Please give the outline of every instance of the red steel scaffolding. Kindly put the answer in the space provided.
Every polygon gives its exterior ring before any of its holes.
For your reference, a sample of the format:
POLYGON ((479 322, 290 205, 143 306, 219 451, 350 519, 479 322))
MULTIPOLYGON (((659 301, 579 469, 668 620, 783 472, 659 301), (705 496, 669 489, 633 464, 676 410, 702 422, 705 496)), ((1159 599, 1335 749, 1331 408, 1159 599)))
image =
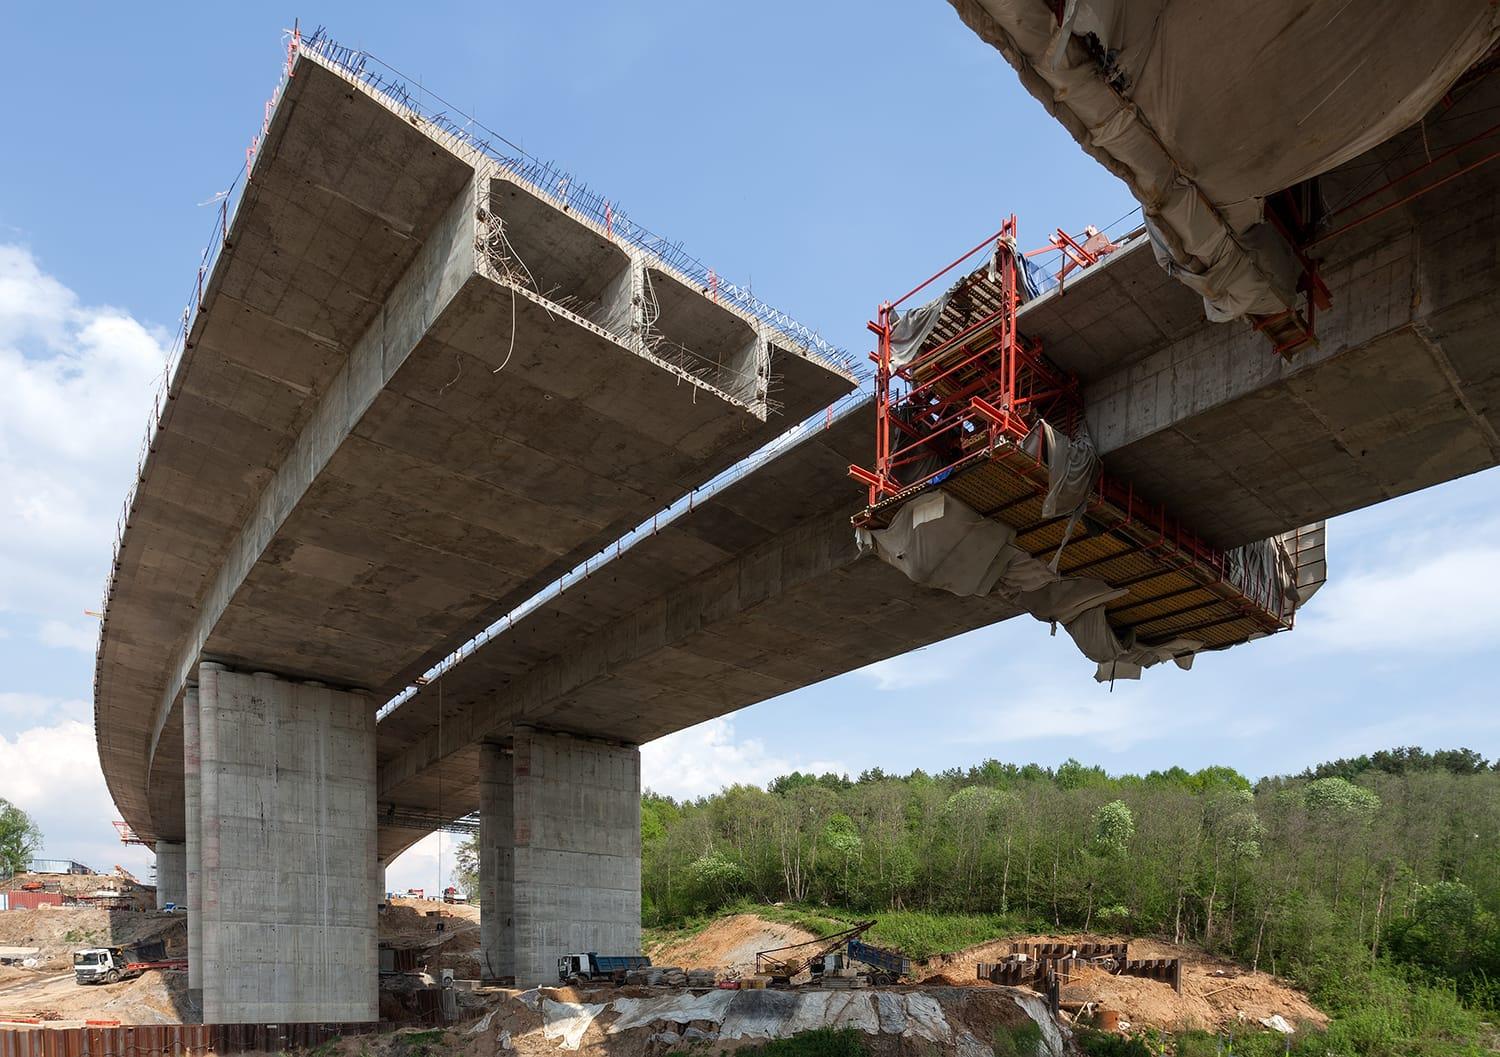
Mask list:
MULTIPOLYGON (((857 524, 880 529, 908 500, 937 487, 1017 531, 1016 544, 1035 557, 1058 560, 1059 575, 1097 578, 1128 592, 1108 606, 1108 621, 1117 634, 1144 643, 1181 637, 1202 641, 1206 649, 1222 647, 1292 627, 1293 607, 1278 576, 1206 543, 1165 509, 1102 473, 1095 479, 1080 530, 1067 535, 1068 512, 1044 518, 1041 506, 1048 490, 1047 454, 1036 431, 1041 420, 1071 437, 1084 421, 1079 379, 1049 363, 1039 342, 1019 332, 1024 297, 1016 217, 1010 216, 999 231, 896 300, 883 303, 869 328, 876 336, 874 467, 850 466, 849 474, 868 488, 868 507, 854 518, 857 524), (986 249, 988 261, 953 284, 944 303, 897 314, 902 305, 986 249), (911 335, 911 320, 935 311, 938 317, 920 342, 911 335)), ((1039 253, 1060 251, 1059 283, 1065 274, 1094 266, 1102 254, 1084 250, 1084 242, 1059 231, 1039 253)), ((1296 537, 1285 541, 1295 563, 1301 549, 1296 537)))

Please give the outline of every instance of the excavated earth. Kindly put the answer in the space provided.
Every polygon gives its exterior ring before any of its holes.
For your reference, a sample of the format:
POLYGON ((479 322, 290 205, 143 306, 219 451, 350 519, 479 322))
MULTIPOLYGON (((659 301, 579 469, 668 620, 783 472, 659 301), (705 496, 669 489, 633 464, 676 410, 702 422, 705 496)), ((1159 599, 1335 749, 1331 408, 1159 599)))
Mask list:
POLYGON ((756 952, 806 942, 816 938, 813 934, 795 926, 769 921, 754 914, 736 914, 716 921, 697 934, 685 940, 665 944, 645 951, 655 964, 680 966, 686 969, 713 969, 731 977, 753 972, 756 952))
MULTIPOLYGON (((1162 982, 1089 970, 1075 977, 1063 988, 1064 1003, 1094 1003, 1100 1008, 1118 1011, 1122 1024, 1137 1028, 1224 1030, 1247 1024, 1258 1029, 1262 1020, 1279 1014, 1288 1024, 1323 1028, 1329 1019, 1299 989, 1271 974, 1250 970, 1190 947, 1157 940, 1128 939, 1131 959, 1181 959, 1181 995, 1162 982)), ((1004 960, 1012 943, 1046 943, 1123 942, 1127 937, 1075 934, 1020 936, 976 946, 932 960, 923 966, 923 980, 980 987, 994 986, 977 979, 977 964, 1004 960)))
MULTIPOLYGON (((998 940, 934 959, 918 967, 919 985, 873 991, 697 992, 634 987, 581 991, 562 987, 520 992, 491 989, 458 992, 468 1024, 447 1030, 447 1048, 490 1057, 509 1049, 524 1057, 576 1047, 588 1053, 650 1057, 681 1046, 712 1041, 722 1051, 815 1026, 849 1026, 867 1032, 875 1057, 941 1052, 986 1057, 997 1026, 1020 1023, 1041 1007, 1035 992, 992 985, 977 978, 977 963, 1004 960, 1012 942, 1109 942, 1119 936, 1039 935, 998 940)), ((80 947, 162 939, 171 958, 186 955, 186 923, 183 914, 46 907, 0 913, 0 945, 41 947, 36 968, 0 967, 0 1019, 79 1020, 87 1018, 134 1023, 171 1023, 187 1018, 185 972, 154 972, 117 985, 78 986, 71 973, 71 952, 80 947)), ((1063 1001, 1117 1011, 1123 1026, 1172 1030, 1253 1027, 1276 1014, 1292 1025, 1322 1027, 1328 1020, 1298 989, 1267 973, 1254 972, 1183 945, 1130 939, 1131 957, 1182 959, 1182 994, 1159 982, 1086 970, 1064 987, 1063 1001)), ((381 945, 417 951, 417 963, 431 974, 450 968, 461 981, 478 978, 479 907, 398 897, 380 915, 381 945)), ((722 980, 750 974, 756 952, 814 939, 806 930, 741 913, 716 921, 700 933, 647 951, 657 965, 713 969, 722 980)), ((369 1051, 371 1057, 408 1057, 410 1032, 356 1042, 350 1055, 369 1051)))

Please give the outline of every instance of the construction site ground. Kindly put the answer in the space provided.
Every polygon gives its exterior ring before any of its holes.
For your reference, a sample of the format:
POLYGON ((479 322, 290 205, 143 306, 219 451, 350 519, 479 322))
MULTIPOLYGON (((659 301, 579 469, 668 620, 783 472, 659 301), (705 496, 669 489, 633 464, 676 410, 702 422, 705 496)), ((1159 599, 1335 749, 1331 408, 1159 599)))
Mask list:
POLYGON ((51 874, 19 873, 11 876, 2 886, 9 891, 26 891, 30 885, 37 890, 60 893, 65 899, 84 899, 101 892, 112 892, 132 910, 155 910, 155 888, 115 873, 105 874, 51 874))
MULTIPOLYGON (((171 957, 185 957, 186 923, 184 914, 66 907, 0 912, 0 945, 41 947, 35 968, 0 966, 0 1019, 59 1021, 94 1019, 134 1023, 168 1023, 184 1019, 186 973, 154 971, 115 985, 79 986, 70 971, 74 949, 162 938, 171 957)), ((1155 940, 1130 939, 1132 958, 1180 958, 1183 966, 1181 995, 1165 983, 1086 970, 1063 987, 1065 1006, 1087 1002, 1116 1012, 1131 1029, 1212 1030, 1252 1025, 1278 1014, 1290 1024, 1325 1025, 1326 1017, 1297 989, 1268 973, 1256 972, 1189 947, 1155 940)), ((937 994, 950 1019, 980 1029, 985 1018, 1017 1016, 1013 991, 977 979, 976 964, 1004 960, 1013 942, 1108 942, 1121 937, 1066 934, 1009 936, 919 963, 914 974, 917 982, 894 990, 937 994)), ((479 907, 398 897, 380 915, 381 945, 416 951, 416 962, 432 974, 451 968, 458 980, 479 978, 479 907)), ((673 938, 647 951, 655 964, 714 970, 725 979, 753 973, 755 952, 815 938, 811 932, 748 912, 720 918, 691 936, 673 938)), ((449 1033, 458 1052, 484 1047, 490 1054, 505 1031, 517 1053, 555 1051, 560 1041, 541 1030, 543 1015, 509 991, 486 989, 462 995, 470 1019, 494 1012, 485 1042, 457 1027, 449 1033)), ((581 1036, 581 1049, 634 1056, 658 1052, 666 1043, 662 1024, 656 1032, 605 1032, 609 1019, 604 1015, 581 1036)), ((569 988, 543 989, 548 1002, 585 1005, 669 993, 659 989, 626 987, 586 993, 569 988)), ((402 1057, 400 1035, 369 1043, 372 1055, 402 1057)), ((721 1048, 734 1048, 744 1040, 723 1039, 721 1048)))
MULTIPOLYGON (((765 1044, 769 1040, 820 1027, 861 1027, 848 1016, 852 1006, 865 1010, 863 1037, 872 1057, 989 1057, 997 1029, 1026 1026, 1033 1020, 1007 989, 901 987, 881 990, 880 1008, 900 1008, 915 995, 912 1011, 921 1010, 923 1016, 873 1017, 877 997, 870 991, 709 991, 625 986, 592 988, 544 988, 523 992, 492 988, 464 995, 460 1022, 438 1030, 411 1028, 389 1035, 341 1040, 327 1053, 353 1057, 493 1057, 501 1052, 526 1057, 556 1057, 564 1051, 591 1057, 658 1057, 668 1051, 722 1054, 765 1044), (761 1021, 755 1007, 786 1007, 793 1003, 798 1012, 778 1025, 761 1021), (690 1020, 680 1009, 696 1002, 710 1004, 716 999, 721 1011, 690 1020), (722 1015, 726 1005, 747 1013, 722 1015)), ((1058 1045, 1037 1052, 1062 1054, 1064 1046, 1058 1045)))
POLYGON ((1101 970, 1086 970, 1062 987, 1063 1004, 1089 1003, 1118 1012, 1122 1023, 1137 1029, 1152 1027, 1171 1031, 1227 1029, 1279 1015, 1288 1023, 1325 1027, 1327 1019, 1298 988, 1268 973, 1255 971, 1188 946, 1157 940, 1090 934, 1018 935, 930 960, 921 968, 924 981, 988 987, 993 985, 977 979, 977 963, 1003 961, 1013 943, 1108 943, 1128 940, 1131 959, 1181 959, 1181 994, 1165 983, 1147 979, 1112 975, 1101 970))
MULTIPOLYGON (((143 1024, 181 1022, 187 1012, 185 971, 150 971, 135 979, 115 984, 77 985, 72 970, 72 954, 83 947, 122 946, 146 940, 162 939, 169 959, 187 957, 186 914, 144 910, 109 910, 71 905, 0 911, 0 946, 39 947, 35 966, 0 966, 0 1020, 62 1022, 88 1019, 143 1024)), ((395 899, 380 917, 380 941, 393 947, 419 950, 418 959, 433 973, 447 967, 460 979, 478 979, 479 908, 472 906, 411 899, 395 899)), ((95 889, 102 878, 80 876, 68 879, 95 889)))
POLYGON ((814 934, 796 926, 767 920, 755 914, 743 913, 718 919, 696 934, 685 939, 668 941, 645 951, 655 964, 680 966, 685 969, 712 968, 725 975, 736 976, 753 973, 756 952, 816 939, 814 934))
MULTIPOLYGON (((1158 1028, 1171 1031, 1226 1029, 1279 1015, 1290 1024, 1326 1025, 1328 1019, 1298 988, 1268 973, 1255 971, 1188 946, 1158 940, 1083 934, 1013 935, 919 962, 915 975, 925 985, 986 988, 994 986, 977 978, 977 964, 1004 960, 1012 943, 1082 942, 1116 942, 1128 939, 1132 959, 1181 959, 1182 967, 1182 994, 1161 982, 1088 970, 1064 986, 1063 1003, 1090 1003, 1119 1013, 1120 1020, 1135 1029, 1158 1028)), ((743 912, 717 920, 690 938, 672 941, 648 952, 656 963, 743 973, 753 970, 754 951, 813 938, 810 932, 743 912)))

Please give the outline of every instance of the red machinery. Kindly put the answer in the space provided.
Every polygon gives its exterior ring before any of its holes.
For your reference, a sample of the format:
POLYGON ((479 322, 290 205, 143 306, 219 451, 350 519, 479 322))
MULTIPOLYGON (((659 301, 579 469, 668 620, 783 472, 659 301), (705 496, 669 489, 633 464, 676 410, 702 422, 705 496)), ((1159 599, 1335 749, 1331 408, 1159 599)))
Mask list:
MULTIPOLYGON (((1098 474, 1088 499, 1081 532, 1068 533, 1069 515, 1043 517, 1042 504, 1050 484, 1040 422, 1072 437, 1084 422, 1078 379, 1048 362, 1039 343, 1020 333, 1019 322, 1027 292, 1014 215, 998 232, 896 300, 882 304, 870 328, 877 337, 875 392, 875 461, 873 467, 850 466, 849 474, 868 488, 868 507, 854 519, 859 525, 881 529, 907 500, 939 487, 982 514, 1015 528, 1017 544, 1034 557, 1053 559, 1059 576, 1089 576, 1129 592, 1108 607, 1109 626, 1123 639, 1148 643, 1186 636, 1213 649, 1290 627, 1294 610, 1280 578, 1213 547, 1129 486, 1098 474), (942 297, 903 313, 896 311, 913 297, 987 248, 988 261, 953 283, 942 297)), ((1063 259, 1057 278, 1091 266, 1117 247, 1093 233, 1080 241, 1059 231, 1039 253, 1058 251, 1063 259)))

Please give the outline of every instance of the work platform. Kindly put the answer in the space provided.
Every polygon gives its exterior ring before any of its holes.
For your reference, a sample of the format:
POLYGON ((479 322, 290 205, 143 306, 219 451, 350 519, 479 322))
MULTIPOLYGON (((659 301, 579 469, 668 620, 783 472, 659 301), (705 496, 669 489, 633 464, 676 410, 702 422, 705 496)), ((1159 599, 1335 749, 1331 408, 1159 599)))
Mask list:
POLYGON ((1000 594, 1045 621, 1064 624, 1103 679, 1138 676, 1141 667, 1172 658, 1185 667, 1196 652, 1229 647, 1292 627, 1296 609, 1321 583, 1325 574, 1322 523, 1253 545, 1226 550, 1213 548, 1163 506, 1106 475, 1086 426, 1079 378, 1050 362, 1043 343, 1020 332, 1020 308, 1041 295, 1041 286, 1087 270, 1122 248, 1097 231, 1078 239, 1059 231, 1039 253, 1057 252, 1061 263, 1055 277, 1030 266, 1017 247, 1017 221, 1011 216, 996 234, 893 302, 883 303, 870 327, 877 337, 873 467, 851 465, 849 473, 868 488, 868 507, 854 518, 867 548, 917 581, 965 595, 1000 594), (903 313, 900 306, 957 269, 960 277, 933 299, 903 313), (958 501, 955 507, 927 500, 935 491, 958 501))

